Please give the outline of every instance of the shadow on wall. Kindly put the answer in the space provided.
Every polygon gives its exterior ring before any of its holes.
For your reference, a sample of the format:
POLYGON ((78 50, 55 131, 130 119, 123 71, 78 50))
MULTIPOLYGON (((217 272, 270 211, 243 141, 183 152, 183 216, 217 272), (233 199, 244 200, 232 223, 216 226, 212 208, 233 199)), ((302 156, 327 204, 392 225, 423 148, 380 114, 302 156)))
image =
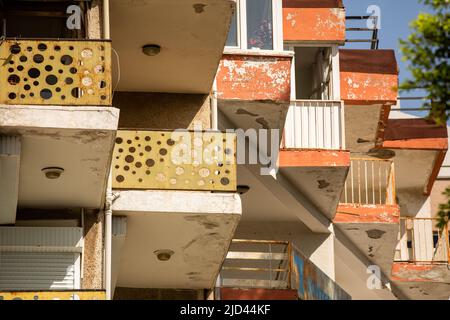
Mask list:
POLYGON ((209 95, 201 94, 156 93, 122 92, 115 92, 113 100, 113 106, 120 109, 119 129, 177 129, 181 128, 186 129, 194 129, 194 122, 201 122, 203 130, 211 128, 210 121, 210 108, 209 95))

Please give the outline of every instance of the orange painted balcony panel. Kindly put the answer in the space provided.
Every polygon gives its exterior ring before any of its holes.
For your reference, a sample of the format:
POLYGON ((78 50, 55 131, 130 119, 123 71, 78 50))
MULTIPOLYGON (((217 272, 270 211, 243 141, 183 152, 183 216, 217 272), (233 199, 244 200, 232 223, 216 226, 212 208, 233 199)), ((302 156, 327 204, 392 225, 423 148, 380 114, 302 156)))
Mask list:
POLYGON ((275 53, 271 54, 260 52, 249 52, 241 51, 238 53, 225 53, 220 63, 217 74, 217 91, 218 99, 224 100, 263 101, 277 101, 281 102, 290 100, 290 86, 292 54, 287 53, 275 53))
POLYGON ((439 282, 450 283, 450 273, 446 264, 416 263, 406 262, 395 262, 392 267, 392 275, 391 279, 395 281, 404 282, 439 282))
POLYGON ((448 136, 446 127, 437 125, 432 120, 422 119, 389 119, 385 131, 384 136, 383 147, 390 148, 433 150, 448 150, 448 136))
POLYGON ((345 9, 343 8, 342 1, 338 0, 283 0, 283 35, 284 41, 299 42, 308 42, 345 43, 345 9))
POLYGON ((281 167, 350 167, 350 152, 343 150, 331 150, 297 149, 280 149, 278 164, 281 167))
POLYGON ((340 63, 341 98, 347 104, 362 105, 373 104, 382 104, 395 105, 397 101, 398 91, 398 68, 394 51, 392 50, 357 50, 339 49, 340 63))
POLYGON ((350 204, 343 204, 339 204, 335 218, 333 222, 336 223, 378 223, 399 224, 400 214, 400 209, 398 205, 372 205, 350 204))

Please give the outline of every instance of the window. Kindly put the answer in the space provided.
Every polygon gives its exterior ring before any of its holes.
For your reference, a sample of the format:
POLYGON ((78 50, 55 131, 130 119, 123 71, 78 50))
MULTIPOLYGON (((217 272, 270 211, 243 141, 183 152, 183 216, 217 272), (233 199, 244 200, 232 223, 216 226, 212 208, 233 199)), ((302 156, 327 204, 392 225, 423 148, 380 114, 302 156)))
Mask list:
POLYGON ((84 38, 85 33, 84 16, 88 3, 76 1, 46 1, 38 0, 34 1, 12 0, 0 1, 0 36, 5 36, 11 38, 84 38), (72 5, 79 6, 81 15, 79 18, 81 23, 79 27, 70 30, 67 26, 68 18, 72 15, 66 11, 72 5))
POLYGON ((247 22, 247 49, 262 49, 273 50, 273 27, 272 4, 272 0, 247 0, 246 8, 247 22))
POLYGON ((227 47, 233 47, 245 50, 282 50, 282 21, 281 0, 238 0, 235 11, 233 15, 229 32, 226 44, 227 47))
POLYGON ((227 40, 226 42, 226 46, 231 47, 237 47, 239 46, 238 39, 238 22, 237 24, 238 17, 237 19, 238 13, 236 9, 233 13, 227 40))
POLYGON ((331 89, 332 83, 331 79, 332 71, 331 48, 327 47, 294 47, 295 57, 295 82, 296 86, 295 90, 297 99, 307 99, 326 100, 331 97, 331 89))

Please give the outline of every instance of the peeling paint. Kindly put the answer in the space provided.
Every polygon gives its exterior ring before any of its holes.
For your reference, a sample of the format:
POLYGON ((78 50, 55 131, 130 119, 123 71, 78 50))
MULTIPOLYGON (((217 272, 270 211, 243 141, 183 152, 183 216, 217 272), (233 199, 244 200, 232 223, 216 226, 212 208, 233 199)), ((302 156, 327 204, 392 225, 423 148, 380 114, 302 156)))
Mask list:
POLYGON ((284 41, 321 41, 342 43, 345 39, 345 10, 342 8, 312 8, 290 7, 283 7, 283 33, 284 41))
POLYGON ((400 208, 398 205, 372 205, 350 204, 343 204, 339 204, 335 218, 333 222, 336 223, 376 223, 399 224, 400 208))
POLYGON ((249 100, 290 101, 290 78, 292 57, 288 56, 265 56, 225 54, 222 59, 219 67, 217 76, 218 98, 223 99, 249 100))

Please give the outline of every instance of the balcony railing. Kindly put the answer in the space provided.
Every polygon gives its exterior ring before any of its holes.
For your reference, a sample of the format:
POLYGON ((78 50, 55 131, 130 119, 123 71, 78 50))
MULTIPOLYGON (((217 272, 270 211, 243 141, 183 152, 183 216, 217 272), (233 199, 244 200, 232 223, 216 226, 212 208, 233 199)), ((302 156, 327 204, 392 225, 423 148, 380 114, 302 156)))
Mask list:
POLYGON ((350 168, 340 201, 342 203, 346 203, 368 205, 392 205, 396 204, 395 182, 395 173, 393 160, 383 160, 371 158, 352 158, 350 168))
POLYGON ((434 218, 418 218, 400 217, 400 223, 399 242, 396 249, 395 256, 395 261, 400 262, 412 262, 435 263, 450 263, 450 254, 449 223, 442 230, 437 228, 436 227, 437 220, 434 218))
POLYGON ((303 100, 298 100, 291 103, 286 119, 284 134, 281 147, 286 148, 321 149, 345 149, 344 132, 344 118, 343 113, 344 109, 341 101, 303 100))
POLYGON ((236 191, 237 178, 236 169, 236 135, 231 133, 192 131, 142 131, 118 130, 112 163, 113 177, 113 189, 148 189, 181 190, 236 191))
POLYGON ((103 40, 96 41, 72 40, 41 40, 9 39, 0 41, 0 104, 16 105, 21 104, 28 105, 32 104, 41 105, 111 105, 111 43, 103 40))
POLYGON ((249 288, 280 289, 293 289, 297 290, 300 299, 306 300, 350 299, 350 296, 343 290, 331 279, 301 253, 292 243, 285 241, 253 240, 244 240, 234 239, 232 243, 220 273, 218 287, 249 288))

